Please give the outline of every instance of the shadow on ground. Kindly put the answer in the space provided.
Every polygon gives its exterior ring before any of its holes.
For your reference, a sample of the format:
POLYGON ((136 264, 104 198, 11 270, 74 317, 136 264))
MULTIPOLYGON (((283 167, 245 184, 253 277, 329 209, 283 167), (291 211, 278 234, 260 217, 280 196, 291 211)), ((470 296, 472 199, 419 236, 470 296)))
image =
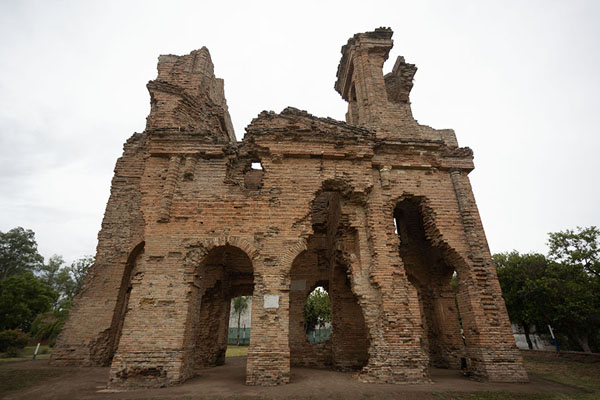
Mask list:
POLYGON ((291 384, 274 387, 254 387, 244 385, 246 357, 228 358, 225 365, 201 371, 199 375, 181 385, 167 388, 130 391, 126 392, 105 392, 109 368, 77 368, 53 367, 45 360, 6 363, 0 366, 0 392, 4 399, 211 399, 396 399, 487 399, 590 398, 594 394, 586 393, 583 389, 554 382, 532 375, 529 384, 506 384, 477 382, 461 376, 459 371, 432 369, 432 383, 415 385, 364 384, 352 378, 352 374, 332 371, 303 368, 292 368, 291 384), (9 387, 5 383, 14 383, 18 387, 9 387))

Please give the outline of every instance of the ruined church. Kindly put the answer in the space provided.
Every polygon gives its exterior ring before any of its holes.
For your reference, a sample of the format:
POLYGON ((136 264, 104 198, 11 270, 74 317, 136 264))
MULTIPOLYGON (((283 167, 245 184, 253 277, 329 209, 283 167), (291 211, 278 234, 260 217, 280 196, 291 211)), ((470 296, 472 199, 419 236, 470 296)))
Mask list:
POLYGON ((528 381, 514 339, 468 176, 473 169, 473 152, 467 147, 459 147, 454 131, 421 125, 413 118, 409 96, 417 68, 399 56, 389 74, 381 72, 393 44, 391 29, 383 28, 355 35, 343 47, 334 88, 349 105, 345 121, 317 117, 292 107, 279 113, 263 112, 252 120, 241 143, 235 137, 224 94, 224 81, 215 77, 209 52, 205 47, 183 56, 159 56, 157 78, 148 83, 151 107, 144 132, 135 134, 125 143, 123 155, 117 161, 109 199, 98 239, 96 258, 51 356, 55 365, 110 366, 109 386, 118 388, 167 386, 201 374, 203 369, 225 363, 231 298, 252 295, 252 329, 246 367, 247 385, 276 385, 290 382, 290 369, 298 365, 354 372, 359 381, 379 383, 427 383, 431 368, 465 369, 476 378, 497 382, 528 381), (306 340, 304 312, 307 295, 318 285, 328 290, 332 309, 332 333, 328 340, 318 344, 306 340))

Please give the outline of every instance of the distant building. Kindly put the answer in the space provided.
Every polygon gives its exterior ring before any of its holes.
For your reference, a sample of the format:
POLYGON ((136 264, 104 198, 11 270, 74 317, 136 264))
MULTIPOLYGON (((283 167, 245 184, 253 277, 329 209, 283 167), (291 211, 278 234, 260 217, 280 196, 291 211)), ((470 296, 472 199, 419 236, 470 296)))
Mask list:
MULTIPOLYGON (((533 350, 548 350, 550 351, 555 350, 555 347, 548 335, 542 332, 537 332, 535 326, 532 328, 529 336, 533 346, 533 350)), ((516 344, 519 349, 529 349, 526 338, 524 330, 522 326, 513 323, 511 325, 513 332, 516 344)))

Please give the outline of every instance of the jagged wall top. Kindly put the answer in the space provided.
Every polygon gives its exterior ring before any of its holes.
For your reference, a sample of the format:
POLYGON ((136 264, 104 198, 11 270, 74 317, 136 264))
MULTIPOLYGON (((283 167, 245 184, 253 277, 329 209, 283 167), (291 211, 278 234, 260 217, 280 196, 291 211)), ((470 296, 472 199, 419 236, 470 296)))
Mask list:
POLYGON ((158 63, 158 74, 157 79, 149 82, 147 86, 151 96, 151 110, 147 120, 146 131, 170 131, 185 132, 199 135, 208 139, 232 142, 236 141, 224 93, 224 81, 215 77, 213 64, 209 52, 205 46, 184 56, 168 55, 160 55, 158 63))
POLYGON ((348 91, 344 86, 346 83, 346 77, 350 71, 348 69, 351 65, 351 51, 353 47, 358 45, 362 42, 375 42, 380 46, 388 47, 384 57, 387 59, 388 54, 393 45, 393 40, 391 40, 393 33, 392 28, 381 27, 370 32, 358 33, 349 39, 346 45, 342 46, 341 52, 342 56, 341 60, 338 66, 338 70, 336 75, 337 79, 334 86, 337 92, 347 101, 348 91))

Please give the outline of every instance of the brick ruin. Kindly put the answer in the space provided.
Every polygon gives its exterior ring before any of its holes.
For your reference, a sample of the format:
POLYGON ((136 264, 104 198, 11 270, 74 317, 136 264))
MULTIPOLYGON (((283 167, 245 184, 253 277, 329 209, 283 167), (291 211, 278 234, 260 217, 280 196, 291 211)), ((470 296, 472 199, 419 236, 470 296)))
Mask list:
POLYGON ((251 342, 248 350, 246 382, 254 386, 288 383, 293 365, 357 371, 356 377, 363 382, 412 383, 429 381, 429 368, 467 368, 473 376, 497 382, 528 381, 514 339, 468 176, 474 166, 472 149, 459 146, 454 132, 417 124, 412 115, 409 98, 416 67, 399 56, 390 74, 381 71, 393 43, 391 29, 381 28, 353 36, 343 48, 335 88, 348 103, 346 122, 317 117, 290 107, 279 113, 263 112, 251 122, 242 141, 237 143, 225 100, 223 80, 215 78, 209 53, 206 47, 184 56, 159 56, 157 79, 148 83, 152 106, 144 133, 136 133, 125 143, 123 156, 117 161, 110 196, 99 236, 96 258, 51 357, 55 365, 110 366, 110 387, 142 387, 174 385, 198 374, 204 368, 225 363, 230 298, 251 294, 253 301, 251 342), (332 336, 323 343, 310 343, 305 336, 303 312, 307 296, 317 285, 328 289, 332 305, 332 336), (457 285, 456 296, 450 281, 455 273, 457 285))

